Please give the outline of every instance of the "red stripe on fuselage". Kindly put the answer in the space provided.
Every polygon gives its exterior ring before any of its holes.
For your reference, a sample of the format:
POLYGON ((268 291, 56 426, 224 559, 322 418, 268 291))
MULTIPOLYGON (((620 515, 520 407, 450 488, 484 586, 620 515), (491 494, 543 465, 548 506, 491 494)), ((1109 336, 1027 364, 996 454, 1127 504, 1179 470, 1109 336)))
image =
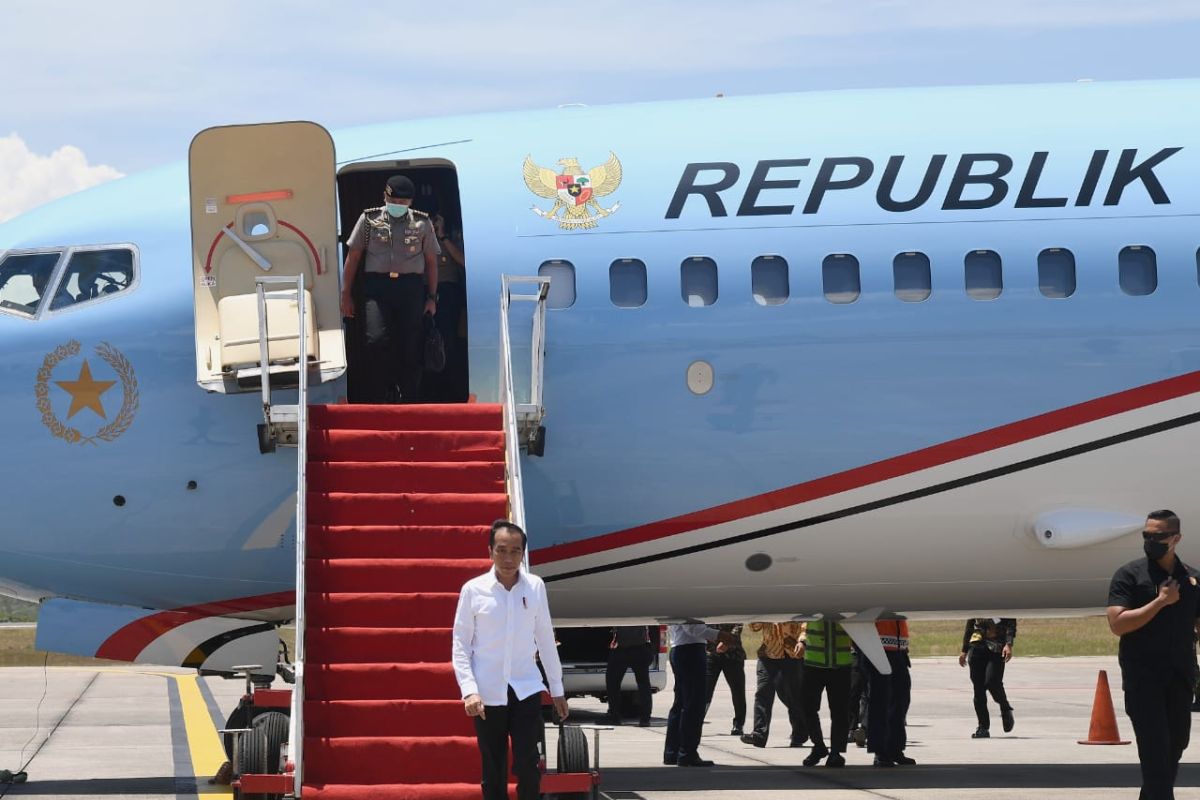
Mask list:
POLYGON ((870 464, 763 494, 640 526, 583 540, 534 550, 530 559, 540 565, 649 542, 800 504, 931 468, 1200 391, 1200 372, 1194 372, 1159 382, 1109 395, 870 464))
POLYGON ((229 616, 291 605, 295 602, 295 592, 281 592, 273 594, 217 601, 153 614, 126 625, 111 635, 97 650, 96 657, 115 660, 132 661, 157 638, 187 623, 212 617, 229 616))

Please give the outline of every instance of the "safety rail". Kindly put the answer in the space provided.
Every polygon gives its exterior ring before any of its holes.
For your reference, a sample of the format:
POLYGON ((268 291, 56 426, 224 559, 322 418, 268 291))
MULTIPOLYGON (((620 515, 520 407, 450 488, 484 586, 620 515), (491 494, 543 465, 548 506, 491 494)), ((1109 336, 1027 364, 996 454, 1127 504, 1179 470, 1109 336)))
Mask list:
POLYGON ((294 422, 297 470, 296 499, 295 627, 296 635, 293 663, 295 682, 292 690, 287 762, 293 766, 293 797, 300 797, 303 777, 303 739, 304 677, 306 626, 305 612, 306 580, 305 572, 308 403, 308 348, 305 301, 305 282, 303 274, 292 276, 255 276, 258 315, 262 398, 265 426, 260 426, 260 449, 264 441, 263 430, 272 443, 280 426, 290 427, 294 422), (295 407, 272 405, 271 378, 268 343, 267 286, 294 287, 298 317, 297 400, 295 407))
MULTIPOLYGON (((529 445, 530 438, 538 433, 545 414, 542 399, 546 314, 546 300, 551 279, 543 277, 501 275, 502 286, 500 314, 500 388, 505 438, 507 468, 506 474, 511 520, 525 529, 526 522, 520 461, 520 447, 529 445), (531 343, 530 399, 528 403, 518 403, 515 394, 512 364, 513 358, 509 306, 514 301, 535 302, 531 343), (533 294, 514 293, 513 286, 534 286, 537 290, 533 294)), ((525 556, 525 566, 528 570, 528 547, 525 556)))

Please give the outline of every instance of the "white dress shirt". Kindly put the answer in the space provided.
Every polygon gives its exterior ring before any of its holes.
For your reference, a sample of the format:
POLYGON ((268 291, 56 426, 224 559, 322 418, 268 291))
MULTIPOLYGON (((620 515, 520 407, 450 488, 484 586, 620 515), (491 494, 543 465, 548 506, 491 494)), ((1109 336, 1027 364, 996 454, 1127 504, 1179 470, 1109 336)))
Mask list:
POLYGON ((479 694, 485 706, 502 706, 508 703, 507 689, 511 686, 518 699, 525 699, 545 688, 534 657, 536 650, 548 680, 550 694, 555 697, 563 697, 562 670, 557 651, 544 583, 539 577, 520 570, 516 584, 509 591, 499 582, 493 569, 467 582, 461 589, 453 630, 452 658, 456 676, 463 698, 473 694, 479 694))
POLYGON ((720 631, 703 623, 693 623, 691 624, 678 624, 669 626, 669 635, 672 648, 690 644, 704 643, 716 640, 720 631))

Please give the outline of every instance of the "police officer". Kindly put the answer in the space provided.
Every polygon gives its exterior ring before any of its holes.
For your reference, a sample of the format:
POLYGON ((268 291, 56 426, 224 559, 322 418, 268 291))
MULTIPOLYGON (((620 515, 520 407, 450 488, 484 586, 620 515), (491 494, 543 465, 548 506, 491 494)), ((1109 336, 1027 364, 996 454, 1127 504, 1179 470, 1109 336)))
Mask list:
POLYGON ((366 367, 364 400, 369 403, 413 402, 419 399, 422 370, 421 364, 422 324, 423 315, 436 313, 439 249, 432 223, 427 215, 411 208, 415 190, 413 182, 405 176, 397 175, 387 180, 383 207, 368 209, 360 216, 348 240, 349 253, 345 265, 341 304, 343 317, 355 317, 352 289, 361 263, 363 267, 363 321, 366 340, 366 367))
POLYGON ((1120 637, 1119 654, 1126 710, 1135 731, 1142 776, 1141 800, 1171 800, 1180 758, 1189 743, 1191 724, 1190 708, 1196 667, 1193 640, 1200 608, 1200 574, 1185 565, 1175 554, 1181 535, 1180 517, 1168 510, 1151 511, 1143 529, 1144 556, 1118 568, 1111 581, 1107 613, 1110 630, 1120 637))

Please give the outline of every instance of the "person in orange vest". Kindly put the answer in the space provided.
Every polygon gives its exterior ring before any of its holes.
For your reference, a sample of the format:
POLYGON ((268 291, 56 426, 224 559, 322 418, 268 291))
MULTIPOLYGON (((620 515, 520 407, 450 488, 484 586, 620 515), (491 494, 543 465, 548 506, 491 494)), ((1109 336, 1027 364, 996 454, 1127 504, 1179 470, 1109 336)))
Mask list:
POLYGON ((916 764, 915 760, 904 755, 906 740, 906 719, 911 699, 911 686, 908 626, 906 620, 890 619, 877 621, 875 625, 893 674, 883 676, 866 657, 861 660, 869 682, 869 701, 867 723, 867 750, 875 754, 874 764, 877 768, 916 764))

